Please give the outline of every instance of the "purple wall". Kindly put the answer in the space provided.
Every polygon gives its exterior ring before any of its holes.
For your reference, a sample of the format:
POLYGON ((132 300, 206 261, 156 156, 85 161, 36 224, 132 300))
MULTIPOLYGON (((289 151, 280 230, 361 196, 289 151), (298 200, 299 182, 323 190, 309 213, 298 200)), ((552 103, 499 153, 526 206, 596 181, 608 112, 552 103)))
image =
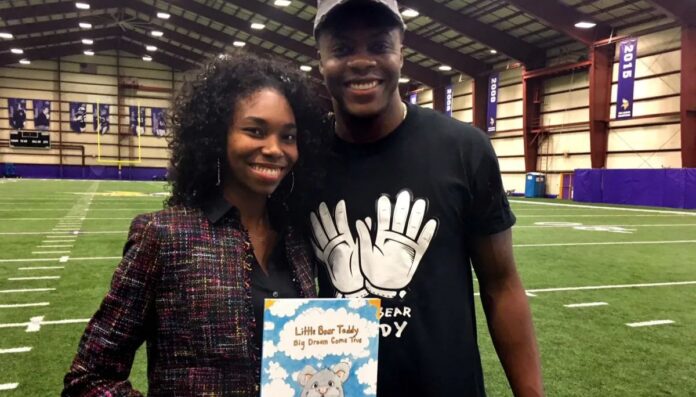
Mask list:
MULTIPOLYGON (((166 175, 166 168, 144 167, 122 167, 120 177, 117 166, 89 166, 63 165, 62 177, 59 165, 22 164, 14 163, 15 173, 18 177, 27 178, 66 179, 93 179, 116 180, 145 180, 150 181, 156 179, 164 179, 166 175)), ((0 174, 4 174, 5 170, 5 163, 0 163, 0 174)))
POLYGON ((575 171, 574 184, 574 200, 582 202, 603 203, 696 209, 696 169, 652 169, 648 170, 636 169, 579 169, 575 171))

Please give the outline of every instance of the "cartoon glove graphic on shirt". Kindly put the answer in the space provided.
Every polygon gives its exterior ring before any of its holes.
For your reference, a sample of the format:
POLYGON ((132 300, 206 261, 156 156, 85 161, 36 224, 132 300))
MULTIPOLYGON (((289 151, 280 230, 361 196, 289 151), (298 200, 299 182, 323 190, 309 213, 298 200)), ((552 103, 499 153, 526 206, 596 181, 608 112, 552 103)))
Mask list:
POLYGON ((335 208, 335 223, 325 202, 319 206, 319 218, 314 212, 310 216, 315 241, 313 245, 317 257, 326 265, 334 287, 344 296, 366 296, 369 292, 375 295, 392 298, 408 286, 437 229, 437 220, 431 219, 421 228, 427 207, 426 200, 417 199, 411 206, 411 193, 404 190, 398 194, 394 208, 386 194, 377 200, 377 221, 374 242, 371 233, 372 223, 370 217, 356 222, 357 239, 353 239, 348 225, 345 201, 340 201, 335 208))
POLYGON ((387 196, 380 197, 377 203, 377 228, 375 238, 373 243, 369 230, 369 225, 359 219, 356 223, 359 243, 361 268, 367 280, 366 284, 367 290, 376 295, 391 298, 397 295, 398 291, 405 289, 410 282, 437 229, 437 221, 433 219, 429 220, 421 230, 421 226, 425 215, 426 203, 423 199, 416 200, 411 208, 411 196, 409 191, 403 191, 398 194, 392 213, 392 204, 387 196))
POLYGON ((345 296, 356 297, 366 296, 364 278, 360 270, 357 242, 353 240, 348 224, 345 203, 342 199, 335 208, 335 217, 332 218, 326 203, 321 203, 318 210, 319 218, 313 211, 310 217, 314 239, 312 243, 317 258, 326 265, 332 282, 337 291, 345 296))

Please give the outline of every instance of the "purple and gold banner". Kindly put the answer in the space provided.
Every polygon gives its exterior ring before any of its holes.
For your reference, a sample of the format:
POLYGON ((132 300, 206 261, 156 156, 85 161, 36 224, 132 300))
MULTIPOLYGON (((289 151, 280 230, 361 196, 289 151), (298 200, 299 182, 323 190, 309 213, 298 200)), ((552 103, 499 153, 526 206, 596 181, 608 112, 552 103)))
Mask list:
POLYGON ((26 99, 10 98, 8 100, 8 109, 9 123, 13 130, 24 130, 27 116, 26 111, 26 99))
POLYGON ((154 136, 160 137, 165 136, 167 132, 166 123, 166 116, 165 109, 161 108, 151 108, 152 130, 154 136))
POLYGON ((499 80, 499 74, 496 73, 489 76, 487 110, 487 133, 495 133, 497 128, 497 108, 498 102, 499 80))
POLYGON ((616 106, 616 119, 629 119, 633 117, 634 87, 637 53, 637 47, 638 39, 628 39, 620 42, 619 67, 616 106))
POLYGON ((452 116, 453 104, 453 87, 450 85, 446 87, 445 112, 446 114, 451 117, 452 116))
POLYGON ((51 101, 47 100, 33 100, 34 122, 35 129, 45 131, 49 129, 50 123, 51 101))

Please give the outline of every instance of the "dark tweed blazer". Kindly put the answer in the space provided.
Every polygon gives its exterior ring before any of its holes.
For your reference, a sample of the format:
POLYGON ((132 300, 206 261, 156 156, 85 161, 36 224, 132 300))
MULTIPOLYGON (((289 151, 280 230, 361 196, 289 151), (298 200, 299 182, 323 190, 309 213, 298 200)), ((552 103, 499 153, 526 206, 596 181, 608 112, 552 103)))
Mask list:
MULTIPOLYGON (((132 222, 123 258, 114 275, 110 290, 87 327, 80 343, 78 353, 65 379, 63 396, 135 396, 141 394, 133 389, 128 379, 135 352, 144 340, 147 344, 149 396, 231 396, 250 397, 258 395, 260 355, 253 338, 255 323, 252 309, 250 271, 255 259, 248 235, 238 218, 236 210, 230 211, 217 222, 211 222, 200 209, 173 207, 161 211, 136 217, 132 222)), ((288 227, 285 236, 285 249, 297 289, 302 297, 316 296, 311 252, 297 233, 288 227)))

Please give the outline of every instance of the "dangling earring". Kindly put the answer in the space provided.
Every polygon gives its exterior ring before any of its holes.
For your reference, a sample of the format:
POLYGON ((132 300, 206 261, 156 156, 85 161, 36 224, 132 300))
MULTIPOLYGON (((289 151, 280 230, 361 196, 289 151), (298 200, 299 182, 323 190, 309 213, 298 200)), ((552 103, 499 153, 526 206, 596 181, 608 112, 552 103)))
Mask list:
POLYGON ((221 184, 221 175, 220 164, 220 160, 221 159, 217 158, 217 181, 216 186, 220 186, 221 184))
POLYGON ((291 178, 292 178, 290 191, 289 192, 287 196, 289 197, 293 192, 294 191, 295 183, 294 171, 291 171, 291 178))

